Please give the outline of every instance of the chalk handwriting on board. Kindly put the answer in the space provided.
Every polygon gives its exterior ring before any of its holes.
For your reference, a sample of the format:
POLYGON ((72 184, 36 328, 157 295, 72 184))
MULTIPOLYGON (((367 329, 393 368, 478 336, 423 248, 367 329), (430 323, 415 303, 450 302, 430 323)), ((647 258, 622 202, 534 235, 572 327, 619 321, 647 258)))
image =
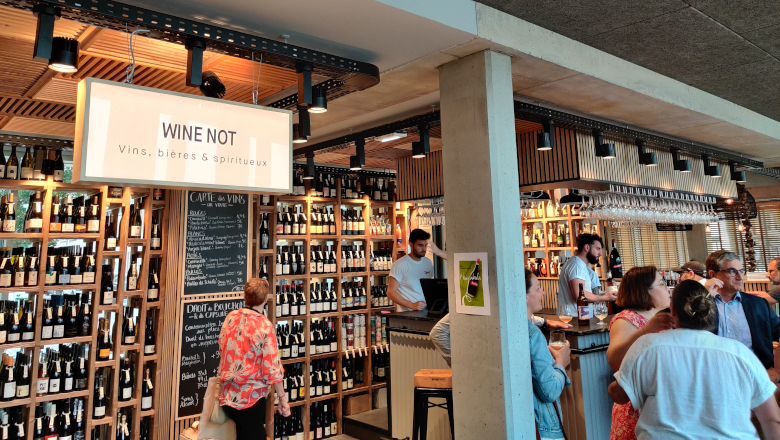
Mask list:
POLYGON ((248 197, 244 194, 218 193, 206 191, 190 191, 188 198, 187 227, 185 253, 185 266, 184 295, 242 291, 244 284, 248 278, 248 212, 249 208, 248 197))

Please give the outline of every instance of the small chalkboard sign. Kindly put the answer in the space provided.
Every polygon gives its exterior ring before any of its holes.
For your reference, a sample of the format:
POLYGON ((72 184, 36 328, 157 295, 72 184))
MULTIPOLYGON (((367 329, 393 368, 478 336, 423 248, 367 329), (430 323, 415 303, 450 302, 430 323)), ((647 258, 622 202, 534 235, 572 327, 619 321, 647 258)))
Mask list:
POLYGON ((240 298, 185 302, 182 305, 178 359, 178 388, 177 419, 184 418, 200 414, 202 410, 208 379, 217 376, 220 362, 220 355, 218 341, 222 325, 228 313, 244 306, 244 300, 240 298))
POLYGON ((224 193, 205 191, 188 191, 184 269, 184 295, 223 293, 242 291, 249 274, 248 244, 250 196, 245 194, 224 193))

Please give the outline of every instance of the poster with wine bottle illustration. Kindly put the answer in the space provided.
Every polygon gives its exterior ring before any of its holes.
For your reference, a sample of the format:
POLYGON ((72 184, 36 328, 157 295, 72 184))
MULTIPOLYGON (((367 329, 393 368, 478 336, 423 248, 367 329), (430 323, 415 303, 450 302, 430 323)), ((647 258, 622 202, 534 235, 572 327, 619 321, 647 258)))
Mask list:
POLYGON ((487 282, 488 266, 488 254, 485 252, 477 253, 454 253, 454 264, 457 271, 458 278, 455 284, 458 301, 456 307, 456 313, 488 316, 491 314, 490 307, 490 298, 489 287, 487 282))

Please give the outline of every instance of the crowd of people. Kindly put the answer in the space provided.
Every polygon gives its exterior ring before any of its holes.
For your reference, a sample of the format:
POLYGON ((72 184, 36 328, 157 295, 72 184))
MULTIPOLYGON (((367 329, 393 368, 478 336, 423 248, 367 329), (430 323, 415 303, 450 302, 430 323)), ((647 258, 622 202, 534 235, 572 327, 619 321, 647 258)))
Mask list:
MULTIPOLYGON (((743 286, 746 274, 738 254, 722 250, 709 255, 704 264, 692 260, 676 270, 681 273, 679 284, 671 292, 656 266, 632 267, 623 277, 617 292, 603 291, 592 267, 601 257, 603 242, 597 235, 583 234, 578 238, 577 253, 560 268, 558 304, 576 304, 580 283, 589 302, 613 301, 623 310, 613 316, 609 326, 610 342, 605 356, 616 377, 607 391, 614 401, 610 440, 650 439, 747 438, 780 439, 780 408, 775 396, 778 388, 772 379, 780 370, 780 355, 773 347, 773 342, 780 340, 780 319, 770 306, 780 300, 780 257, 769 261, 767 277, 772 285, 767 292, 746 292, 743 286)), ((279 399, 278 413, 289 417, 290 410, 282 384, 283 370, 278 354, 273 326, 262 312, 269 294, 268 281, 252 278, 244 287, 246 306, 227 315, 219 340, 221 358, 219 404, 236 426, 237 440, 263 439, 260 422, 265 419, 265 399, 273 386, 279 399)), ((543 440, 566 439, 559 403, 561 394, 571 383, 567 373, 571 354, 568 341, 563 347, 550 347, 540 328, 570 328, 570 324, 534 316, 542 310, 543 291, 535 274, 525 269, 525 286, 535 415, 538 437, 543 440)), ((401 310, 422 310, 426 307, 419 280, 433 277, 433 264, 425 257, 427 250, 444 258, 447 254, 431 243, 429 234, 419 229, 410 234, 411 253, 395 262, 391 272, 388 293, 401 310)), ((430 337, 449 364, 450 360, 449 316, 434 327, 430 337)))

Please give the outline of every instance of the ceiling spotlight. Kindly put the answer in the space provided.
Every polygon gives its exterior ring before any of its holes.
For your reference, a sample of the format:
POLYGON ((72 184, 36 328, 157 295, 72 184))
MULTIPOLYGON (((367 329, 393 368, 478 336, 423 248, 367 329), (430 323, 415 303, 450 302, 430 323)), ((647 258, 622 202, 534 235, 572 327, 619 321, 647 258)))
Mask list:
POLYGON ((303 180, 310 180, 314 179, 316 172, 314 161, 314 153, 306 153, 306 160, 307 164, 304 170, 304 175, 303 180))
POLYGON ((78 40, 64 37, 54 37, 52 40, 51 57, 49 61, 48 67, 55 71, 65 73, 73 73, 77 71, 79 52, 79 44, 78 40))
POLYGON ((658 165, 658 160, 656 152, 646 152, 647 142, 642 139, 637 139, 636 144, 638 148, 639 164, 650 167, 658 165))
POLYGON ((365 165, 365 139, 359 138, 354 141, 355 145, 356 152, 356 156, 358 160, 361 167, 365 165))
POLYGON ((423 142, 419 141, 417 141, 412 143, 412 147, 413 153, 412 157, 417 159, 426 157, 427 153, 425 150, 423 142))
POLYGON ((323 113, 327 112, 327 90, 323 87, 316 87, 313 91, 313 103, 309 107, 309 111, 312 113, 323 113))
POLYGON ((225 96, 226 88, 217 75, 214 72, 208 71, 202 73, 202 84, 198 87, 204 96, 221 99, 225 96))
POLYGON ((298 120, 302 131, 300 132, 305 136, 311 136, 311 127, 310 116, 308 108, 305 106, 298 105, 298 116, 299 116, 298 120))
POLYGON ((692 171, 691 164, 689 159, 680 159, 680 151, 677 149, 671 149, 670 151, 672 155, 673 162, 673 166, 674 170, 682 172, 687 173, 692 171))
POLYGON ((705 154, 706 155, 702 155, 702 159, 704 166, 704 172, 706 176, 709 176, 714 178, 718 178, 722 177, 720 166, 716 165, 712 165, 710 161, 710 156, 705 154))
POLYGON ((731 179, 738 183, 745 183, 747 180, 745 171, 737 171, 736 168, 737 163, 733 161, 729 161, 729 164, 731 179))
POLYGON ((37 18, 37 23, 36 34, 33 53, 33 61, 49 62, 52 54, 53 35, 54 27, 54 21, 60 17, 61 13, 60 9, 40 3, 36 3, 33 8, 33 13, 37 18))
POLYGON ((568 194, 564 196, 559 200, 559 204, 568 206, 569 205, 580 205, 589 200, 589 198, 583 196, 578 193, 578 190, 574 189, 568 194))
POLYGON ((423 124, 418 126, 419 141, 412 143, 413 154, 412 158, 424 158, 430 151, 429 128, 428 124, 423 124))
POLYGON ((407 137, 407 133, 399 132, 395 133, 391 133, 386 135, 380 136, 377 139, 382 142, 389 142, 403 138, 407 137))
POLYGON ((545 121, 542 123, 543 131, 537 134, 537 151, 547 151, 551 150, 554 146, 554 121, 550 119, 545 121))
POLYGON ((616 156, 614 143, 607 143, 604 136, 604 132, 600 130, 594 130, 593 134, 595 141, 596 156, 605 159, 614 159, 616 156))
POLYGON ((301 130, 300 124, 294 122, 293 127, 293 143, 306 143, 307 141, 307 136, 303 135, 302 131, 301 130))
POLYGON ((732 201, 734 200, 730 198, 726 200, 726 203, 730 205, 731 203, 732 205, 734 201, 732 201))
POLYGON ((185 42, 185 47, 187 50, 186 85, 190 87, 200 86, 202 84, 203 76, 203 53, 206 47, 205 42, 195 39, 187 39, 185 42))
POLYGON ((309 64, 301 63, 296 66, 296 70, 298 79, 298 104, 308 106, 313 104, 312 77, 313 66, 309 64))
POLYGON ((361 170, 362 168, 359 157, 357 156, 350 156, 350 170, 355 171, 361 170))

